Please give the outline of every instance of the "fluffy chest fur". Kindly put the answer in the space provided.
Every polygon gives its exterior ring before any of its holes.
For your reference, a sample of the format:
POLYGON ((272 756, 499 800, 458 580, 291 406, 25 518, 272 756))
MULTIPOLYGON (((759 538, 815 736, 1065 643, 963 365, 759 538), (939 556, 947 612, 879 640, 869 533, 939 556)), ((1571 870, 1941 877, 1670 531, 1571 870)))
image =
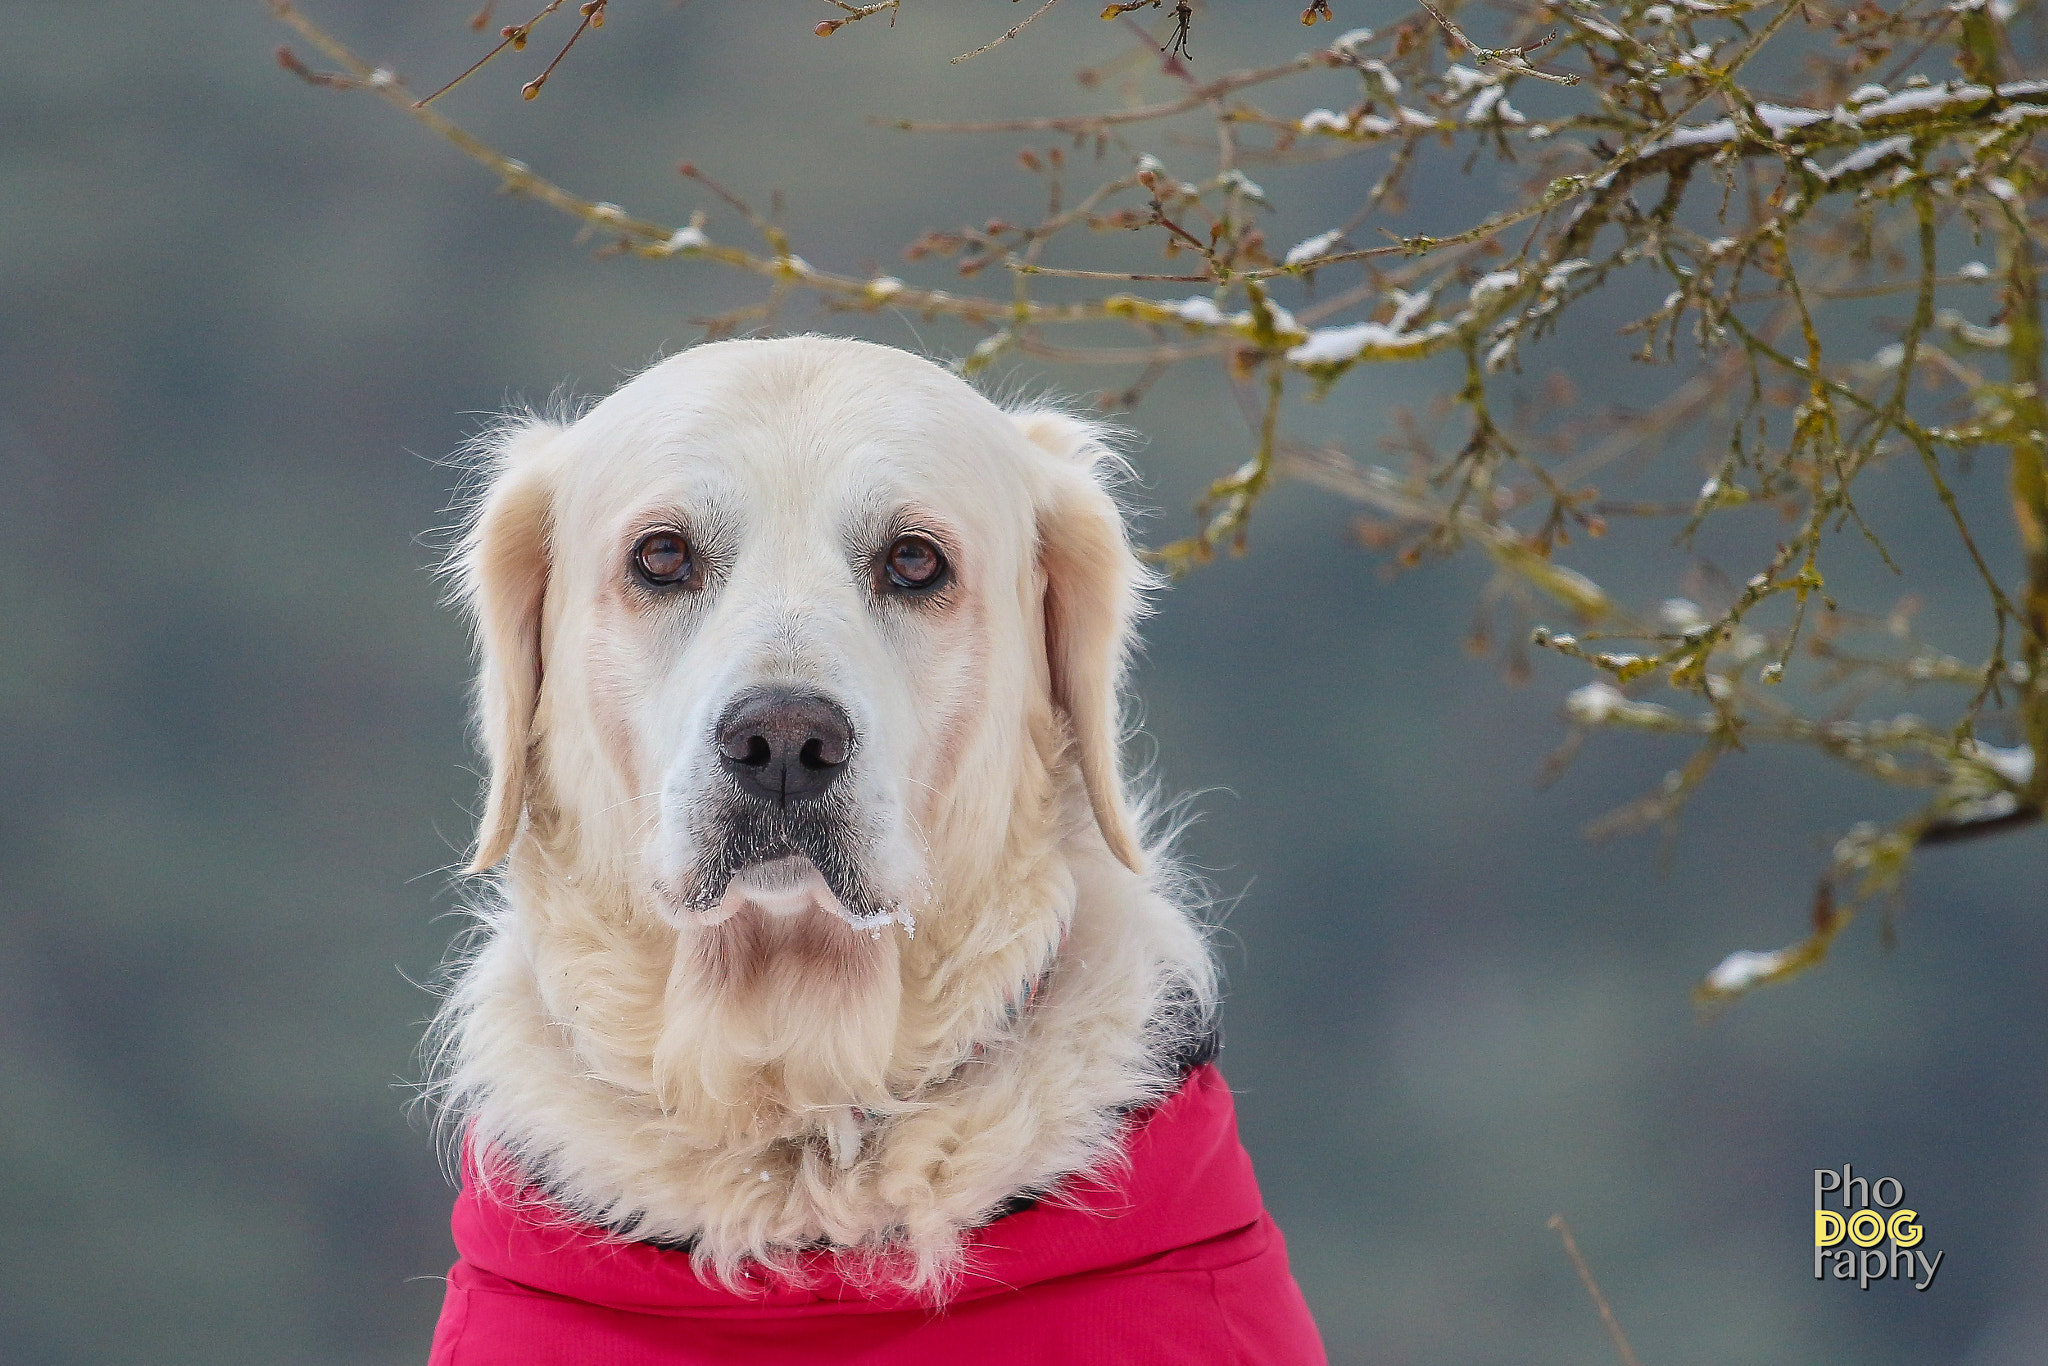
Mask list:
POLYGON ((880 1086, 830 1077, 809 1050, 774 1037, 792 1026, 768 1004, 723 1013, 676 999, 686 936, 553 880, 511 877, 442 1020, 452 1109, 469 1120, 471 1143, 502 1156, 574 1214, 635 1239, 688 1245, 710 1273, 731 1280, 754 1264, 783 1265, 804 1249, 827 1244, 871 1254, 886 1280, 943 1294, 965 1234, 1013 1196, 1049 1190, 1062 1177, 1114 1164, 1124 1116, 1176 1086, 1188 1034, 1206 1028, 1206 951, 1183 911, 1101 852, 1056 858, 976 918, 1014 923, 1009 951, 963 956, 941 919, 879 928, 904 982, 880 1086), (705 1029, 718 1031, 718 1048, 693 1046, 705 1029))

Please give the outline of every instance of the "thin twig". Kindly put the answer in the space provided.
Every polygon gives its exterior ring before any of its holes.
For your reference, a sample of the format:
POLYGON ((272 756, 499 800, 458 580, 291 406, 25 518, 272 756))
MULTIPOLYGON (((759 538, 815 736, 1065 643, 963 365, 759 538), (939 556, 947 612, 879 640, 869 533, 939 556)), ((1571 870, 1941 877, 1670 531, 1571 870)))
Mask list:
POLYGON ((891 11, 890 27, 894 27, 901 0, 877 0, 873 3, 858 5, 846 0, 828 0, 847 14, 844 18, 822 21, 813 28, 815 36, 829 36, 849 24, 860 21, 884 10, 891 11))
POLYGON ((582 21, 562 48, 541 74, 522 87, 522 97, 529 100, 536 98, 542 88, 560 63, 588 29, 602 26, 607 0, 586 0, 581 9, 582 21))
POLYGON ((1549 1218, 1548 1227, 1559 1234, 1565 1251, 1580 1279, 1593 1301, 1624 1366, 1641 1366, 1578 1246, 1568 1222, 1561 1213, 1549 1218))
MULTIPOLYGON (((463 82, 509 47, 517 49, 523 48, 535 25, 556 11, 565 0, 551 0, 544 9, 523 24, 507 26, 501 31, 501 42, 488 51, 468 68, 438 89, 418 101, 416 107, 424 107, 463 82)), ((488 6, 475 17, 488 23, 488 6)), ((473 18, 472 27, 482 27, 473 18)))
POLYGON ((1481 48, 1467 37, 1461 28, 1425 0, 1419 0, 1420 4, 1457 44, 1473 57, 1479 66, 1494 65, 1514 73, 1556 84, 1569 86, 1578 84, 1580 78, 1574 74, 1545 72, 1528 63, 1527 55, 1551 43, 1557 37, 1554 30, 1540 41, 1518 47, 1497 49, 1481 48))
POLYGON ((971 51, 951 59, 952 64, 957 64, 983 54, 1015 37, 1033 22, 1059 2, 1056 0, 1044 0, 1041 4, 1029 13, 1025 18, 991 41, 971 51))

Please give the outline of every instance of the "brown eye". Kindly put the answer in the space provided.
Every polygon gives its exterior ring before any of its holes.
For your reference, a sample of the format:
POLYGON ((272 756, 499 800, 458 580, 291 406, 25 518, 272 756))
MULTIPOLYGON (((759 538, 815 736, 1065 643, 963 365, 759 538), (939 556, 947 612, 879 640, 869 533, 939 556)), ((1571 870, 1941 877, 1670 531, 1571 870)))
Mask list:
POLYGON ((695 558, 688 540, 680 532, 658 531, 643 536, 636 544, 632 554, 632 564, 636 573, 644 582, 656 587, 693 586, 697 576, 695 558))
POLYGON ((910 591, 929 591, 942 585, 948 576, 948 564, 943 554, 935 543, 922 535, 908 534, 895 539, 883 562, 889 581, 899 589, 910 591))

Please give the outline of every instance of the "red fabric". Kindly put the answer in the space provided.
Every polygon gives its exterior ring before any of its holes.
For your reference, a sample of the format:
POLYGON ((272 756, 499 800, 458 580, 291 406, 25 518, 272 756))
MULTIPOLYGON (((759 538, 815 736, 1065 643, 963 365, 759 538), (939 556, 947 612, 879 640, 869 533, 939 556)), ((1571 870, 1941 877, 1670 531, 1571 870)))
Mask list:
POLYGON ((866 1290, 839 1275, 829 1252, 810 1259, 808 1285, 768 1281, 758 1295, 743 1296, 697 1278, 687 1254, 623 1241, 533 1209, 534 1191, 504 1203, 465 1184, 452 1219, 458 1250, 429 1366, 724 1366, 818 1366, 819 1362, 939 1366, 1322 1366, 1326 1354, 1288 1266, 1282 1236, 1265 1211, 1237 1131, 1231 1095, 1214 1066, 1202 1066, 1165 1103, 1132 1121, 1126 1171, 1072 1182, 1063 1192, 1078 1208, 1041 1203, 970 1235, 966 1276, 945 1308, 933 1311, 900 1292, 866 1290))

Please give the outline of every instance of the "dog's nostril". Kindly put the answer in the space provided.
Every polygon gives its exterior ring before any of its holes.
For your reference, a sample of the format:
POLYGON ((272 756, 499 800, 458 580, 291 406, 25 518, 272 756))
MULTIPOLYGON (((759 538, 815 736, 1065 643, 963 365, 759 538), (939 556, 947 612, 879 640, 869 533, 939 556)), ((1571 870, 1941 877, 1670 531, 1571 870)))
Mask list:
POLYGON ((824 758, 822 741, 815 737, 806 741, 799 750, 799 760, 806 769, 819 770, 835 766, 824 758))
POLYGON ((759 735, 748 737, 745 753, 737 761, 750 768, 762 768, 768 765, 772 756, 771 745, 767 738, 759 735))

